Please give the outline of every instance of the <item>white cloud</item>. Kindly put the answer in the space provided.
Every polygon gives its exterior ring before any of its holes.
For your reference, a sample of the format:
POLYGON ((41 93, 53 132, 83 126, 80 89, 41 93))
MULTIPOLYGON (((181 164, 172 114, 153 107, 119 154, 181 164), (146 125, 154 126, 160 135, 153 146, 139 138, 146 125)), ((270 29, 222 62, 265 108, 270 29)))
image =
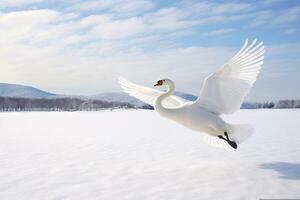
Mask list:
POLYGON ((14 27, 18 27, 20 25, 24 24, 29 25, 27 24, 37 25, 46 24, 53 20, 53 19, 57 19, 59 17, 59 13, 53 10, 31 10, 27 11, 18 11, 7 13, 2 13, 0 18, 2 25, 14 27))
POLYGON ((264 0, 263 3, 266 4, 274 4, 282 2, 285 2, 285 0, 264 0))
POLYGON ((112 20, 112 16, 107 14, 102 14, 100 15, 90 15, 84 18, 80 19, 79 24, 78 22, 78 27, 81 28, 85 28, 92 27, 98 24, 108 23, 112 20))
POLYGON ((102 39, 118 39, 127 38, 134 35, 141 33, 145 30, 145 26, 141 19, 133 17, 133 18, 126 19, 122 20, 113 20, 109 21, 106 23, 101 23, 91 29, 90 34, 99 36, 102 39))
POLYGON ((79 10, 85 10, 102 9, 106 9, 114 5, 117 2, 114 0, 102 0, 104 1, 97 0, 94 0, 90 1, 86 1, 78 3, 73 6, 71 6, 71 8, 79 10))
POLYGON ((294 34, 300 31, 299 30, 299 29, 294 28, 290 28, 283 31, 284 34, 294 34))
POLYGON ((49 42, 62 39, 65 36, 72 34, 73 30, 71 21, 77 16, 71 13, 65 14, 52 10, 43 9, 45 10, 39 10, 17 11, 8 13, 4 13, 0 14, 0 42, 3 42, 7 44, 23 44, 40 45, 44 46, 49 45, 49 42))
POLYGON ((0 6, 7 7, 20 7, 20 6, 32 4, 37 3, 44 1, 45 0, 1 0, 0 2, 0 6))
POLYGON ((103 39, 107 40, 114 39, 121 39, 139 36, 142 34, 146 35, 153 34, 159 34, 167 32, 176 32, 184 30, 186 33, 191 28, 203 22, 202 20, 198 20, 188 19, 189 15, 185 12, 179 10, 175 8, 169 8, 167 9, 161 9, 157 11, 146 14, 144 16, 115 19, 113 15, 106 14, 96 15, 91 15, 81 19, 76 26, 77 28, 88 29, 87 33, 91 38, 96 39, 103 39))
POLYGON ((236 31, 236 29, 231 28, 229 29, 220 29, 211 31, 206 33, 206 35, 211 36, 225 35, 236 31))
MULTIPOLYGON (((189 1, 185 1, 180 5, 182 9, 190 12, 197 16, 202 20, 204 24, 211 23, 226 23, 234 21, 237 22, 246 22, 239 25, 246 28, 252 27, 269 28, 269 29, 276 28, 276 29, 281 28, 291 27, 300 20, 300 6, 296 6, 287 8, 278 9, 274 9, 270 7, 269 3, 260 3, 255 4, 247 3, 215 3, 207 1, 205 2, 189 1)), ((282 0, 275 0, 280 1, 282 0)))
MULTIPOLYGON (((191 26, 190 22, 185 21, 185 14, 175 9, 157 11, 151 15, 121 19, 114 19, 109 15, 94 15, 79 19, 72 15, 51 10, 41 10, 21 11, 1 14, 0 23, 0 38, 0 63, 1 69, 0 78, 2 82, 9 82, 36 86, 58 93, 65 93, 90 94, 102 91, 118 90, 119 88, 114 78, 121 74, 130 78, 134 77, 138 81, 144 81, 144 77, 148 77, 147 82, 159 77, 170 76, 176 80, 182 80, 185 70, 193 69, 202 64, 207 67, 200 69, 199 76, 215 63, 219 65, 219 59, 204 60, 215 51, 222 52, 223 48, 202 48, 198 47, 192 48, 183 48, 164 46, 164 42, 160 42, 160 34, 144 35, 140 33, 150 33, 182 30, 191 26), (152 46, 160 50, 146 53, 141 49, 144 45, 148 47, 152 46), (160 25, 161 21, 163 24, 174 23, 165 27, 160 25), (73 45, 81 45, 73 49, 73 45)), ((191 73, 190 83, 194 80, 191 73)), ((227 54, 223 52, 221 57, 227 54)))
POLYGON ((92 0, 90 1, 84 1, 75 5, 71 6, 70 10, 71 9, 80 10, 92 11, 90 10, 105 10, 117 13, 132 13, 130 12, 137 13, 142 13, 142 12, 150 10, 155 7, 155 5, 152 1, 144 0, 92 0))
POLYGON ((59 14, 55 11, 49 10, 33 10, 31 11, 19 11, 7 13, 0 14, 0 40, 6 41, 17 42, 31 40, 41 32, 36 32, 37 29, 41 31, 43 26, 47 26, 49 22, 50 22, 59 18, 59 14))
POLYGON ((197 93, 199 89, 204 77, 217 68, 225 61, 227 56, 230 52, 223 48, 208 48, 198 47, 170 49, 165 51, 147 54, 137 52, 133 52, 129 49, 121 54, 104 58, 93 56, 76 55, 72 53, 62 52, 54 47, 45 48, 31 47, 23 45, 10 46, 9 50, 2 47, 0 51, 1 57, 0 63, 4 73, 0 73, 0 78, 2 82, 10 82, 37 86, 57 93, 93 94, 94 93, 113 90, 115 91, 120 90, 116 80, 117 75, 122 75, 141 83, 151 83, 155 80, 164 77, 169 77, 178 82, 178 89, 185 90, 190 92, 197 93), (187 90, 186 85, 196 83, 197 85, 187 90))
POLYGON ((246 3, 223 3, 225 4, 214 5, 212 10, 215 14, 232 13, 240 13, 252 10, 255 8, 250 4, 246 3))
POLYGON ((288 9, 284 11, 280 14, 276 16, 273 22, 274 24, 279 25, 284 25, 288 23, 297 22, 300 20, 300 6, 298 6, 290 9, 288 9))
POLYGON ((150 10, 155 6, 153 2, 144 0, 132 0, 127 2, 125 1, 120 2, 119 4, 113 7, 112 6, 112 11, 117 12, 140 12, 138 13, 150 10))
POLYGON ((269 28, 281 28, 287 29, 285 28, 294 24, 292 23, 297 23, 300 19, 300 5, 296 7, 290 8, 277 11, 269 10, 270 9, 254 12, 250 14, 250 15, 253 20, 251 24, 251 26, 259 26, 269 28))
POLYGON ((199 15, 208 15, 206 14, 213 15, 225 15, 239 13, 243 13, 248 12, 255 9, 255 8, 252 4, 248 3, 214 3, 211 1, 194 2, 186 1, 182 1, 182 6, 186 9, 190 10, 198 14, 199 15))

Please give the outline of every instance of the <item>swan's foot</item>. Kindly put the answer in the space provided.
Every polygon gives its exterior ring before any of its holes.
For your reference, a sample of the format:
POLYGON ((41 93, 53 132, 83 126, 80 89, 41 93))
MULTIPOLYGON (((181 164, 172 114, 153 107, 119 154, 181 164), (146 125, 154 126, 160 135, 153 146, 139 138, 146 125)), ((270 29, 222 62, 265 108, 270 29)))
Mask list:
POLYGON ((224 134, 226 138, 225 138, 221 135, 218 136, 218 138, 225 140, 232 148, 237 149, 238 146, 237 146, 236 142, 230 140, 228 136, 227 132, 224 132, 224 134))
POLYGON ((235 149, 237 149, 238 146, 237 145, 234 141, 229 141, 231 140, 227 141, 230 146, 235 149))

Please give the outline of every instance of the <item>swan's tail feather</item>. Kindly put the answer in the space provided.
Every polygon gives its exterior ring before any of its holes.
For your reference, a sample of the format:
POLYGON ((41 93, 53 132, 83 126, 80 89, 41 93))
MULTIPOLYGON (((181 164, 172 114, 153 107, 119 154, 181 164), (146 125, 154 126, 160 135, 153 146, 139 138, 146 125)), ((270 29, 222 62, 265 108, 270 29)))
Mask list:
POLYGON ((230 140, 231 140, 239 144, 243 142, 249 138, 253 133, 254 131, 253 127, 249 124, 228 124, 227 129, 229 130, 227 130, 230 140))
POLYGON ((203 137, 203 141, 212 146, 220 148, 230 148, 230 147, 226 141, 222 140, 215 136, 206 135, 206 133, 203 137))

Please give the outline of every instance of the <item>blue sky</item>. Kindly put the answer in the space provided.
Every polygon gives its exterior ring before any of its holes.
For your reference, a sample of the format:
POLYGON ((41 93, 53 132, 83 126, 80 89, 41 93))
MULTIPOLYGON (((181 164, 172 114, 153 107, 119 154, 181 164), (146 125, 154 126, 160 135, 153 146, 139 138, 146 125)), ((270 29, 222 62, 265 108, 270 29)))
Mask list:
POLYGON ((205 77, 226 63, 234 53, 241 47, 245 38, 262 40, 266 47, 265 62, 257 81, 247 100, 260 101, 296 98, 300 98, 300 38, 300 2, 296 0, 226 1, 197 1, 187 0, 183 1, 133 0, 64 0, 0 0, 0 82, 30 85, 56 93, 89 95, 104 92, 121 91, 115 77, 121 75, 134 82, 150 86, 158 79, 167 77, 175 81, 177 90, 192 93, 197 95, 205 77))

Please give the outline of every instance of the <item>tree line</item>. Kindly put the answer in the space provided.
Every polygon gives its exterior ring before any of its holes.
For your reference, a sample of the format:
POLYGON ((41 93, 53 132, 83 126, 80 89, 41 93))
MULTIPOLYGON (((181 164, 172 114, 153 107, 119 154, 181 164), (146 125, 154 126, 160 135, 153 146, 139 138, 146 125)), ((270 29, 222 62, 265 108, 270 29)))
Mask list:
POLYGON ((243 109, 273 109, 271 108, 277 109, 294 108, 300 108, 300 100, 281 100, 277 101, 272 101, 261 103, 243 103, 242 108, 243 109))
POLYGON ((96 111, 106 109, 127 109, 136 108, 135 106, 129 103, 117 102, 111 102, 96 100, 85 100, 77 98, 62 98, 48 99, 44 98, 38 99, 29 98, 7 97, 0 97, 0 111, 96 111))
MULTIPOLYGON (((113 102, 98 100, 86 100, 78 98, 67 97, 50 99, 48 98, 30 98, 8 97, 0 97, 0 112, 19 111, 95 111, 107 109, 153 109, 153 107, 149 105, 145 104, 141 106, 137 106, 133 104, 124 102, 113 102)), ((261 103, 243 103, 242 109, 259 109, 268 108, 270 109, 275 108, 279 109, 288 108, 300 108, 300 100, 280 100, 278 101, 273 101, 261 103)))

